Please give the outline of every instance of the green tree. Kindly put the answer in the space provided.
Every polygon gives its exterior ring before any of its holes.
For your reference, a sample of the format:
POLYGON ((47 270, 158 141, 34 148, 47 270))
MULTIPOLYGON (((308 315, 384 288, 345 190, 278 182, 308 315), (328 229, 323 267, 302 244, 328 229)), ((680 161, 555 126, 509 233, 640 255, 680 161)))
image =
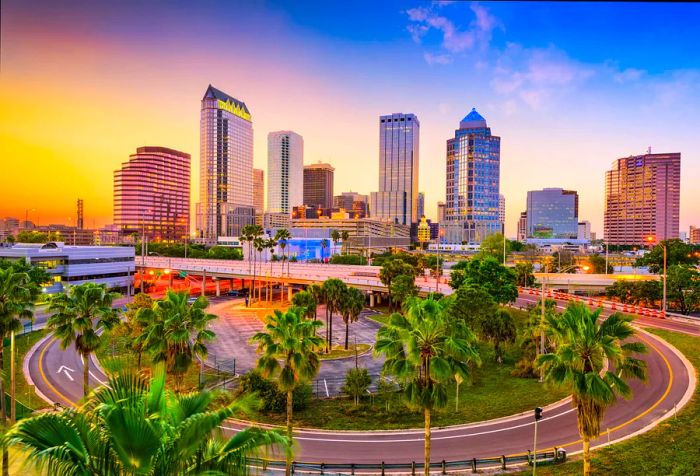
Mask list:
POLYGON ((536 360, 540 347, 543 333, 545 337, 544 344, 544 349, 545 353, 551 352, 555 345, 548 336, 548 329, 547 322, 551 319, 556 319, 558 315, 556 301, 552 299, 545 299, 545 317, 542 321, 541 304, 539 300, 536 305, 529 310, 527 319, 522 328, 518 337, 518 342, 521 352, 521 358, 517 363, 512 375, 520 377, 537 377, 536 360))
POLYGON ((340 305, 346 293, 347 287, 344 282, 336 278, 327 279, 323 284, 324 294, 326 306, 326 352, 330 352, 332 347, 333 327, 333 314, 340 311, 340 305))
POLYGON ((292 300, 292 305, 297 307, 303 309, 303 314, 305 318, 311 318, 316 316, 317 302, 315 297, 313 293, 307 290, 306 290, 293 295, 292 300))
POLYGON ((359 404, 359 398, 365 394, 371 384, 371 378, 366 368, 351 368, 347 371, 344 384, 342 388, 342 392, 352 397, 353 397, 355 407, 359 404))
MULTIPOLYGON (((279 244, 282 254, 283 258, 282 263, 282 271, 284 274, 284 262, 286 259, 288 263, 288 255, 285 255, 285 250, 289 241, 292 237, 291 233, 287 229, 283 228, 277 230, 275 235, 275 239, 279 244)), ((287 264, 288 270, 289 275, 289 263, 287 264)))
POLYGON ((321 261, 323 262, 325 258, 325 249, 329 247, 329 241, 326 239, 322 239, 320 243, 321 247, 321 261))
MULTIPOLYGON (((257 344, 257 351, 262 354, 258 359, 257 368, 265 378, 278 376, 278 387, 287 394, 287 409, 286 414, 287 436, 291 442, 293 436, 293 425, 292 421, 293 403, 293 390, 302 384, 309 383, 317 375, 320 367, 320 361, 317 352, 322 345, 322 340, 316 336, 316 328, 322 324, 314 320, 305 320, 298 309, 290 309, 285 314, 276 309, 273 315, 268 316, 265 331, 255 334, 251 340, 257 344)), ((286 476, 291 474, 291 455, 287 456, 286 476)))
POLYGON ((210 323, 217 316, 204 311, 208 306, 208 301, 200 295, 192 304, 188 304, 188 292, 177 292, 168 290, 164 299, 155 302, 151 308, 141 308, 136 315, 136 319, 146 328, 136 342, 150 355, 153 364, 164 362, 168 373, 174 376, 178 390, 181 389, 183 377, 196 358, 205 359, 208 354, 206 343, 214 339, 215 333, 208 328, 210 323))
POLYGON ((16 238, 16 242, 21 243, 46 243, 49 241, 49 237, 47 233, 35 231, 26 230, 22 230, 17 234, 16 238))
POLYGON ((481 286, 473 284, 468 284, 460 287, 451 295, 445 299, 448 306, 450 315, 464 322, 466 326, 480 334, 482 323, 497 312, 498 307, 492 296, 481 286))
POLYGON ((291 446, 289 439, 276 432, 252 427, 243 430, 230 439, 225 439, 216 431, 225 419, 241 411, 247 411, 252 403, 250 399, 235 402, 223 408, 213 408, 215 394, 205 391, 184 395, 173 395, 165 390, 164 377, 162 372, 149 382, 139 375, 122 374, 110 377, 108 384, 97 389, 80 408, 40 414, 20 421, 6 436, 6 441, 26 453, 28 460, 36 464, 50 476, 75 475, 111 476, 118 475, 157 475, 246 474, 248 470, 247 458, 264 448, 288 451, 291 446))
POLYGON ((517 286, 524 287, 528 287, 532 286, 535 282, 534 271, 534 267, 532 263, 526 262, 518 262, 513 269, 515 275, 516 281, 517 286))
POLYGON ((346 230, 345 230, 341 232, 341 237, 343 249, 343 252, 346 253, 348 252, 348 241, 350 236, 348 231, 346 230))
POLYGON ((592 311, 583 303, 570 303, 562 315, 557 318, 548 318, 548 324, 552 337, 556 343, 555 352, 538 356, 537 365, 544 368, 545 379, 554 384, 570 388, 572 392, 572 404, 577 412, 578 429, 583 441, 584 463, 584 476, 590 475, 590 441, 600 435, 600 424, 607 408, 616 402, 618 395, 629 399, 633 391, 626 380, 632 379, 647 380, 646 362, 631 355, 646 352, 646 347, 641 342, 630 340, 635 334, 634 328, 630 325, 631 317, 616 313, 599 323, 601 309, 592 311), (605 369, 608 362, 611 370, 605 369))
POLYGON ((60 341, 61 348, 65 350, 72 343, 82 358, 83 364, 83 392, 86 397, 89 392, 89 363, 90 355, 100 347, 103 338, 100 333, 104 330, 110 330, 119 324, 119 312, 112 308, 113 300, 117 298, 120 294, 109 292, 106 285, 88 282, 83 284, 74 286, 69 289, 68 293, 51 296, 49 311, 53 313, 47 322, 47 327, 60 341))
POLYGON ((403 385, 404 396, 409 405, 422 409, 424 416, 425 443, 424 454, 425 465, 424 474, 429 476, 431 445, 431 413, 433 409, 444 408, 447 403, 447 388, 457 375, 463 378, 469 377, 469 362, 480 363, 475 336, 461 320, 452 318, 447 312, 442 302, 429 299, 412 298, 411 302, 407 304, 405 316, 394 312, 387 325, 379 329, 374 353, 384 355, 386 359, 383 365, 383 371, 396 377, 403 385))
POLYGON ((474 258, 458 269, 458 275, 462 277, 456 281, 455 271, 452 271, 452 278, 449 285, 455 290, 465 284, 481 286, 490 294, 497 303, 503 304, 517 300, 518 292, 517 287, 515 283, 516 277, 514 272, 500 263, 494 257, 489 257, 481 259, 474 258))
POLYGON ((144 350, 143 343, 139 338, 144 333, 148 323, 142 320, 137 318, 139 309, 151 309, 154 303, 153 299, 147 293, 139 293, 134 296, 132 301, 126 304, 125 319, 120 325, 113 329, 112 333, 112 337, 122 334, 128 337, 131 350, 137 354, 137 367, 140 371, 142 356, 144 350))
MULTIPOLYGON (((499 263, 503 263, 504 259, 504 235, 500 233, 496 233, 485 238, 480 245, 480 251, 477 256, 479 258, 494 257, 499 263)), ((508 240, 506 240, 506 246, 510 246, 508 240)), ((511 250, 507 247, 506 254, 511 250)))
MULTIPOLYGON (((317 305, 321 304, 325 302, 325 293, 323 285, 318 283, 314 283, 309 285, 306 290, 312 294, 315 299, 317 305)), ((316 308, 314 314, 314 320, 317 320, 317 307, 316 308)))
MULTIPOLYGON (((4 269, 0 269, 0 339, 4 340, 0 346, 0 373, 4 373, 4 341, 7 336, 11 338, 10 357, 10 373, 11 377, 10 392, 10 420, 14 423, 16 402, 15 395, 15 358, 14 339, 16 332, 23 330, 22 319, 33 319, 33 306, 40 289, 30 278, 29 274, 25 272, 18 272, 10 266, 4 269)), ((0 413, 3 429, 7 422, 7 414, 4 383, 4 378, 0 374, 0 413)), ((2 469, 4 475, 8 474, 9 464, 7 449, 3 446, 2 459, 2 469)))
MULTIPOLYGON (((599 254, 595 253, 588 257, 590 268, 590 273, 601 274, 606 274, 606 261, 605 257, 599 254)), ((607 273, 614 273, 614 268, 609 263, 607 266, 607 273)))
POLYGON ((364 308, 366 297, 364 293, 358 289, 353 287, 347 287, 343 297, 339 303, 339 310, 345 324, 345 342, 344 347, 347 351, 349 344, 349 324, 358 320, 360 314, 364 308))
POLYGON ((413 275, 404 275, 406 274, 397 276, 392 280, 389 288, 390 292, 390 297, 397 309, 401 308, 403 303, 407 302, 409 298, 417 295, 419 290, 415 283, 415 279, 413 275))
POLYGON ((700 263, 700 246, 687 244, 678 239, 672 239, 663 241, 655 246, 651 251, 636 260, 635 267, 648 266, 650 272, 659 274, 663 272, 663 264, 664 246, 666 246, 667 258, 666 260, 668 268, 674 265, 687 265, 692 266, 700 263))
POLYGON ((480 332, 485 339, 493 343, 495 358, 498 363, 502 363, 505 351, 502 347, 503 344, 515 342, 517 335, 516 325, 510 313, 504 309, 498 309, 497 311, 482 322, 480 332))
POLYGON ((341 233, 337 230, 333 230, 331 233, 331 238, 334 243, 334 244, 336 248, 341 239, 341 233))
POLYGON ((667 295, 674 307, 684 314, 689 314, 700 309, 700 272, 693 267, 681 265, 673 265, 668 268, 667 285, 667 295))
POLYGON ((412 276, 415 280, 415 267, 401 259, 394 259, 387 261, 383 264, 379 274, 380 281, 388 288, 390 302, 394 303, 391 295, 391 285, 393 280, 400 275, 405 275, 412 276))

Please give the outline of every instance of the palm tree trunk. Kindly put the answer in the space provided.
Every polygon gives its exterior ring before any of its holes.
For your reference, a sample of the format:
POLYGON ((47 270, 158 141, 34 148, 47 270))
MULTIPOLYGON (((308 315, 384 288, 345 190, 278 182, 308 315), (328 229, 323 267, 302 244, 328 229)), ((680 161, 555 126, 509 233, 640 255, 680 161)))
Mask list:
MULTIPOLYGON (((6 429, 7 423, 7 415, 5 394, 4 385, 4 379, 0 378, 0 394, 1 398, 0 403, 0 412, 2 420, 3 433, 6 429)), ((7 446, 3 445, 2 452, 2 476, 9 476, 9 456, 7 446)), ((1 349, 2 344, 0 342, 0 368, 4 368, 3 363, 2 365, 3 353, 1 349)))
POLYGON ((332 346, 333 320, 333 309, 331 309, 331 311, 329 321, 329 345, 331 350, 332 350, 332 346))
POLYGON ((15 331, 11 331, 11 336, 10 359, 10 377, 11 381, 10 386, 10 422, 13 426, 16 421, 16 389, 15 366, 15 331))
MULTIPOLYGON (((292 440, 293 430, 292 422, 293 402, 293 393, 290 388, 287 392, 287 401, 286 403, 287 407, 286 411, 287 425, 287 435, 291 444, 292 440)), ((291 476, 291 453, 287 452, 285 476, 291 476)))
POLYGON ((590 474, 591 463, 590 450, 590 439, 588 436, 584 436, 583 439, 583 476, 589 476, 590 474))
POLYGON ((89 354, 85 353, 82 354, 83 366, 83 393, 86 398, 89 393, 89 354))
POLYGON ((348 350, 349 332, 349 319, 344 323, 346 323, 345 336, 345 344, 344 346, 345 350, 348 350))
POLYGON ((327 303, 325 312, 326 316, 325 328, 326 334, 326 353, 329 353, 329 306, 327 303))
POLYGON ((430 465, 431 443, 431 413, 430 409, 426 408, 424 410, 425 436, 424 455, 424 476, 430 476, 430 465))

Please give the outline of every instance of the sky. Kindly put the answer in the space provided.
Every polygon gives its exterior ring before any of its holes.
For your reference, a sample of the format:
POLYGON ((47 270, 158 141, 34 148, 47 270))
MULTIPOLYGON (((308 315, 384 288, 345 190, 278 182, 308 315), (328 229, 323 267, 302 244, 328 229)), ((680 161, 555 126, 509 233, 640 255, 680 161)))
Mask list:
POLYGON ((253 116, 255 167, 266 169, 268 132, 291 129, 304 137, 304 163, 329 162, 335 167, 335 194, 349 190, 368 193, 378 188, 379 115, 396 112, 415 113, 420 121, 420 190, 426 193, 426 216, 436 218, 436 201, 445 199, 445 145, 462 119, 474 106, 487 120, 493 134, 501 137, 501 191, 506 197, 506 233, 512 237, 528 191, 552 186, 579 191, 579 219, 591 221, 593 230, 602 235, 605 172, 616 158, 651 152, 682 152, 681 231, 700 224, 700 160, 700 4, 374 1, 334 2, 291 1, 90 1, 4 0, 0 17, 0 216, 25 217, 37 223, 74 223, 76 198, 85 200, 86 227, 112 223, 113 172, 141 145, 159 145, 192 153, 192 207, 199 197, 199 107, 209 83, 246 103, 253 116))

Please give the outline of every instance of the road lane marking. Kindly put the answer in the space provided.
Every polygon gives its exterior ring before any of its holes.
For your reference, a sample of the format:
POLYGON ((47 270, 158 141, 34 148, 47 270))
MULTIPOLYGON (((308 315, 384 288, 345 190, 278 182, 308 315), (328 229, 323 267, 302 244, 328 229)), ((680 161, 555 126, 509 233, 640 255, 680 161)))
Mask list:
POLYGON ((61 365, 57 371, 56 373, 59 374, 64 373, 66 376, 70 381, 74 381, 74 379, 70 373, 75 371, 74 370, 64 365, 61 365))
POLYGON ((73 406, 74 404, 70 398, 68 398, 54 387, 54 385, 50 382, 45 373, 43 367, 43 362, 44 356, 48 348, 58 339, 52 337, 44 347, 40 353, 38 362, 38 366, 41 378, 54 393, 61 399, 68 403, 68 405, 73 406))

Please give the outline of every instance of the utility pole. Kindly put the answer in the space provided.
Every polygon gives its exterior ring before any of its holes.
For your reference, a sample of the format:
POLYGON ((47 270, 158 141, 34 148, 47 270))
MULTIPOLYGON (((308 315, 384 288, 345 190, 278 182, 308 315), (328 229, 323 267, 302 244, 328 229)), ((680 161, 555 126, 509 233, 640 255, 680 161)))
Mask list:
POLYGON ((665 241, 663 244, 663 289, 662 312, 665 317, 665 315, 667 308, 667 245, 665 241))
POLYGON ((605 245, 605 274, 608 274, 608 261, 609 259, 608 254, 609 256, 608 249, 608 244, 606 240, 605 245))

